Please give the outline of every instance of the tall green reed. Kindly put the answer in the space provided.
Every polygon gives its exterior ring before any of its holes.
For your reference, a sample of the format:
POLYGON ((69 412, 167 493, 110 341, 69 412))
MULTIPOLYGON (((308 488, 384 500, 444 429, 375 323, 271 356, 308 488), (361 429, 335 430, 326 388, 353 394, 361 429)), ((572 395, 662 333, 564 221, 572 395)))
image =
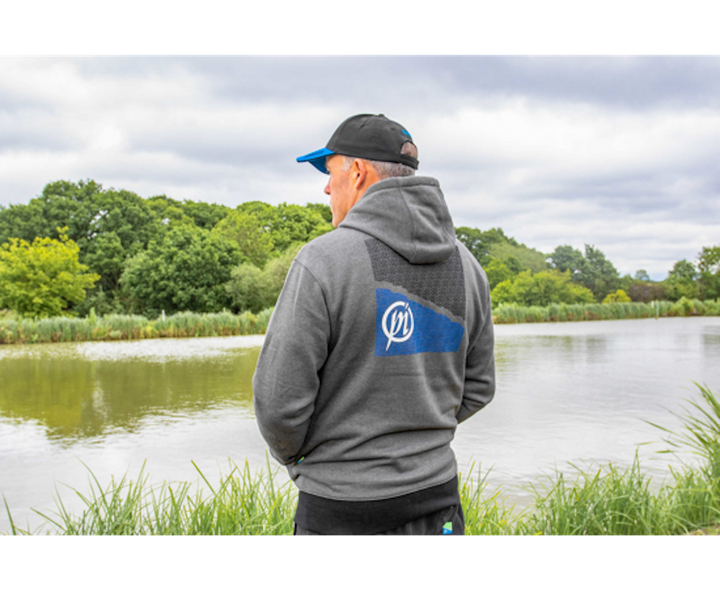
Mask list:
POLYGON ((670 467, 670 476, 656 489, 652 489, 650 476, 642 471, 637 453, 631 467, 624 469, 612 464, 590 471, 577 468, 577 479, 569 483, 564 475, 558 474, 550 485, 542 485, 534 490, 536 495, 534 507, 527 517, 517 522, 516 531, 526 534, 592 535, 596 534, 641 535, 683 534, 720 523, 720 402, 708 387, 697 384, 701 397, 699 401, 686 401, 693 410, 677 416, 683 428, 678 432, 653 424, 669 435, 665 440, 672 448, 661 452, 682 452, 689 450, 701 459, 699 464, 685 464, 679 469, 670 467))
MULTIPOLYGON (((516 514, 514 506, 507 507, 505 499, 501 495, 501 489, 497 488, 491 494, 487 492, 489 471, 483 475, 478 466, 476 482, 471 476, 466 479, 461 472, 458 476, 459 482, 459 492, 465 520, 465 535, 507 535, 517 533, 517 524, 522 514, 516 514)), ((474 463, 469 471, 474 472, 474 463)))
MULTIPOLYGON (((252 474, 247 461, 242 469, 233 464, 230 473, 221 477, 217 485, 212 484, 193 462, 206 488, 194 487, 188 482, 173 484, 165 482, 158 486, 152 486, 142 467, 136 481, 129 480, 126 473, 118 482, 113 478, 105 488, 90 471, 90 493, 85 494, 73 489, 85 507, 78 516, 68 510, 57 492, 55 497, 57 512, 50 515, 35 511, 52 527, 49 531, 65 535, 282 535, 292 534, 296 493, 290 481, 280 486, 275 480, 276 472, 268 463, 268 470, 252 474)), ((11 519, 12 533, 29 533, 14 526, 11 519)))
POLYGON ((86 318, 55 317, 36 320, 18 317, 8 314, 0 315, 0 344, 88 341, 132 340, 152 338, 177 337, 201 337, 264 334, 273 310, 269 308, 256 315, 248 311, 238 315, 227 311, 205 314, 186 312, 151 320, 139 315, 118 315, 114 314, 98 317, 93 312, 86 318))
POLYGON ((622 319, 633 319, 657 317, 694 316, 720 316, 720 303, 712 300, 702 302, 698 300, 690 300, 683 298, 676 302, 662 301, 656 301, 650 304, 638 302, 597 304, 599 303, 577 304, 554 303, 546 307, 537 307, 533 306, 525 307, 514 304, 501 305, 493 309, 493 319, 496 324, 569 321, 615 320, 622 319))

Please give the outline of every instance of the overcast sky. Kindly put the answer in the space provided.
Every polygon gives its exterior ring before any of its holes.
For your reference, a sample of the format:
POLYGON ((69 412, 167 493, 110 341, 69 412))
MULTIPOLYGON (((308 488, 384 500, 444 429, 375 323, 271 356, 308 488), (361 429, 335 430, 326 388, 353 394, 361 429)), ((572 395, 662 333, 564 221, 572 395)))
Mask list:
POLYGON ((404 124, 419 147, 420 173, 438 178, 457 226, 498 227, 517 240, 548 254, 558 245, 597 245, 624 275, 645 268, 654 279, 664 279, 677 259, 695 260, 702 246, 720 245, 720 58, 714 57, 251 57, 9 57, 0 57, 0 205, 27 203, 51 181, 93 179, 106 187, 129 189, 144 197, 163 194, 173 198, 235 205, 248 200, 282 203, 328 202, 322 191, 327 178, 308 164, 296 164, 295 157, 324 146, 339 123, 355 113, 381 113, 404 124))

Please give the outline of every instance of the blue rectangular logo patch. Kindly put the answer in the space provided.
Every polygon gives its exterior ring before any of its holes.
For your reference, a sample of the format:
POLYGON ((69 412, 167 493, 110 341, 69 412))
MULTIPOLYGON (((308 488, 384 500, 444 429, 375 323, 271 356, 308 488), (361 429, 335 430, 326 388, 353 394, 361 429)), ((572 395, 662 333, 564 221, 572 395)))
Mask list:
POLYGON ((376 289, 376 333, 375 356, 385 356, 408 355, 429 352, 457 352, 464 334, 464 328, 462 324, 453 321, 447 317, 400 294, 386 289, 376 289))

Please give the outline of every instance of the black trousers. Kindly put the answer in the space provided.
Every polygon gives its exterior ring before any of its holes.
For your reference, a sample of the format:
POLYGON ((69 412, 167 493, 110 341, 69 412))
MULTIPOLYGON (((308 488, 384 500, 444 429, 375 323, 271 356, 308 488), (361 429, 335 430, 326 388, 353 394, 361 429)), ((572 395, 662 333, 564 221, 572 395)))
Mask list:
MULTIPOLYGON (((462 506, 458 503, 441 511, 416 519, 390 531, 380 533, 376 535, 464 535, 464 515, 462 510, 462 506)), ((310 531, 295 524, 294 531, 294 535, 323 535, 316 532, 310 531)))

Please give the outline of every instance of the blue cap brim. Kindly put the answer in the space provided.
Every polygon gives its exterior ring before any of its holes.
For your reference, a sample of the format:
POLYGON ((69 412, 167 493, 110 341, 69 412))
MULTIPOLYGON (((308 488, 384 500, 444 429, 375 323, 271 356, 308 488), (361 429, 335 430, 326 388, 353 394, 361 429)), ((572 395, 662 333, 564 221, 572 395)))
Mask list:
POLYGON ((329 173, 325 165, 326 158, 331 155, 334 155, 334 152, 326 148, 323 148, 302 156, 301 156, 296 159, 297 162, 308 162, 321 172, 328 175, 329 173))

